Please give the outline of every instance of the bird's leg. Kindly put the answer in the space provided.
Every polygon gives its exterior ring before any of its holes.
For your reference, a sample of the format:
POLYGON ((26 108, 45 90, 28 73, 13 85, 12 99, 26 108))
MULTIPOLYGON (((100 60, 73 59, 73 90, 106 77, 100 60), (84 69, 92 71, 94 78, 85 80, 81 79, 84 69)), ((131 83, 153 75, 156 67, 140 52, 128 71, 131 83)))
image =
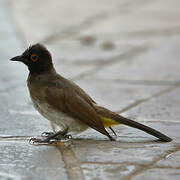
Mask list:
POLYGON ((56 129, 57 124, 56 126, 51 120, 50 122, 53 132, 57 132, 56 129))
POLYGON ((36 138, 32 138, 28 141, 32 144, 50 144, 55 143, 62 139, 70 139, 71 137, 71 135, 67 135, 68 132, 68 128, 63 131, 59 131, 55 133, 49 133, 45 132, 49 135, 44 139, 36 138))
POLYGON ((115 141, 115 139, 109 135, 108 134, 108 138, 112 141, 115 141))
POLYGON ((116 133, 110 125, 109 129, 113 132, 113 133, 117 138, 117 134, 116 133))
POLYGON ((43 137, 48 137, 52 135, 57 132, 56 127, 56 125, 54 123, 50 122, 53 132, 44 132, 40 135, 43 137))

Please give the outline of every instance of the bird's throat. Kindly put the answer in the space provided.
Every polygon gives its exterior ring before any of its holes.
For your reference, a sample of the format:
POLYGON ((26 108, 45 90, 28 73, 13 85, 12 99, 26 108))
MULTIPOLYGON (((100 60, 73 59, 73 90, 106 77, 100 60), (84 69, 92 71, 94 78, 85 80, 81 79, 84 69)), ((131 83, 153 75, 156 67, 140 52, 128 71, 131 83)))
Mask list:
POLYGON ((42 65, 44 66, 40 65, 39 66, 35 65, 37 66, 30 65, 32 66, 28 66, 28 67, 30 74, 39 74, 46 73, 50 72, 48 73, 55 72, 55 70, 53 66, 53 64, 49 64, 47 65, 42 65))

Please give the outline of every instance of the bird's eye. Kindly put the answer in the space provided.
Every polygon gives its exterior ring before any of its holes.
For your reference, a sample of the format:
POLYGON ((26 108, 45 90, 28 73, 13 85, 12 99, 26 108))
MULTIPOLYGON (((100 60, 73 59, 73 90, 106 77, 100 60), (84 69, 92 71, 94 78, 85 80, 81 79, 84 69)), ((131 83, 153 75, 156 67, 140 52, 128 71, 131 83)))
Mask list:
POLYGON ((30 58, 33 62, 34 62, 38 61, 38 55, 36 54, 32 54, 30 58))

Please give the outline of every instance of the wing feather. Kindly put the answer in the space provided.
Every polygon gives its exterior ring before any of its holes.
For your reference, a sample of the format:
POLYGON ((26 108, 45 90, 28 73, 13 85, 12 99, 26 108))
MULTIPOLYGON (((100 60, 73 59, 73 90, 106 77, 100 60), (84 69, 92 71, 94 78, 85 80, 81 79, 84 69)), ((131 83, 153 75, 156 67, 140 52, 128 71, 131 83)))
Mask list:
POLYGON ((110 137, 109 133, 106 131, 100 118, 92 104, 85 100, 87 99, 80 96, 84 95, 82 94, 80 95, 71 89, 71 91, 67 88, 62 88, 60 89, 57 87, 46 88, 46 99, 48 103, 56 109, 69 115, 74 118, 76 118, 86 124, 92 128, 109 137, 110 137))

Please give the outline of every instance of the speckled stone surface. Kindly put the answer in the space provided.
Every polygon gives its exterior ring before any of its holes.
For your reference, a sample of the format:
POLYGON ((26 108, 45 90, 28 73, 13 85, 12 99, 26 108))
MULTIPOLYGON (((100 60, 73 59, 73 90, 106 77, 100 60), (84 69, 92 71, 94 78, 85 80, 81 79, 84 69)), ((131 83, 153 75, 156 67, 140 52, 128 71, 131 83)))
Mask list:
POLYGON ((180 96, 180 55, 179 51, 180 43, 180 0, 152 0, 148 2, 140 0, 106 0, 92 1, 84 0, 74 1, 56 0, 52 1, 46 0, 0 0, 0 134, 0 180, 27 180, 31 179, 54 180, 65 179, 74 180, 131 180, 155 179, 160 180, 180 180, 180 174, 180 132, 180 96), (51 131, 51 127, 48 122, 35 111, 30 100, 26 84, 28 73, 27 69, 22 63, 14 63, 7 61, 12 57, 17 55, 30 45, 39 42, 45 44, 51 51, 57 71, 62 75, 73 80, 92 96, 96 102, 121 114, 158 130, 174 139, 169 143, 162 143, 152 136, 138 130, 122 125, 113 127, 117 134, 116 142, 111 142, 104 136, 92 129, 75 136, 70 142, 53 146, 32 146, 27 142, 30 137, 39 135, 45 131, 51 131))

